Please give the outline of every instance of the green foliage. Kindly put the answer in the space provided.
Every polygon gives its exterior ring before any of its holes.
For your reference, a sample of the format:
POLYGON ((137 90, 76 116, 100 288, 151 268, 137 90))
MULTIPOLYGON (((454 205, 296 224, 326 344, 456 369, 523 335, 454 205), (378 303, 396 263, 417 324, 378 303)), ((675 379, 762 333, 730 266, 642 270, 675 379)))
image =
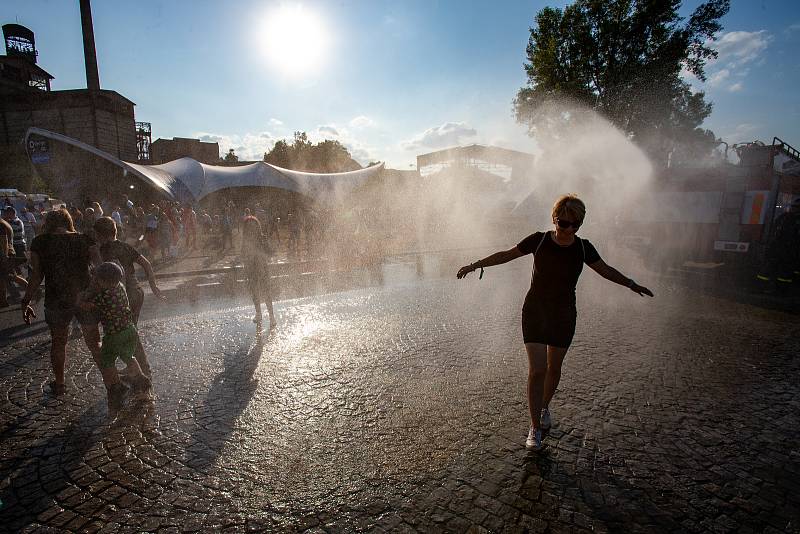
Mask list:
POLYGON ((295 132, 291 145, 284 140, 277 141, 272 149, 264 155, 264 161, 283 168, 312 172, 326 173, 333 172, 341 172, 360 169, 361 167, 351 156, 346 147, 336 140, 325 140, 315 145, 309 141, 306 132, 295 132))
POLYGON ((236 164, 239 160, 238 156, 235 153, 234 149, 232 147, 223 158, 223 163, 231 165, 236 164))
POLYGON ((686 22, 678 15, 681 0, 578 0, 562 10, 548 7, 538 12, 530 32, 525 68, 529 85, 520 89, 514 102, 517 121, 528 125, 531 134, 556 132, 562 125, 578 122, 582 117, 581 109, 590 109, 598 112, 620 128, 658 160, 665 161, 668 153, 683 144, 701 144, 708 151, 716 142, 712 132, 698 128, 713 109, 703 92, 692 92, 690 86, 680 78, 682 69, 705 81, 705 63, 717 53, 707 45, 722 28, 718 20, 729 11, 729 0, 709 0, 698 7, 686 22), (556 112, 564 104, 576 104, 570 113, 556 112))

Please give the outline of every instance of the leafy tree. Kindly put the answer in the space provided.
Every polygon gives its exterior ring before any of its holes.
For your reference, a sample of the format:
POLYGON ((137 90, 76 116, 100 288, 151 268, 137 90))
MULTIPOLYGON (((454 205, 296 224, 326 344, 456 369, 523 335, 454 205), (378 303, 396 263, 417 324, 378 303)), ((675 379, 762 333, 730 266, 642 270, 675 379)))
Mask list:
POLYGON ((288 144, 285 140, 278 141, 269 152, 264 155, 264 161, 281 167, 311 172, 342 172, 362 168, 352 157, 346 147, 336 140, 325 140, 316 145, 309 141, 306 132, 295 132, 292 143, 288 144))
POLYGON ((578 123, 586 115, 581 109, 596 110, 625 132, 657 160, 665 162, 670 152, 685 144, 699 146, 705 151, 717 143, 713 133, 699 127, 712 110, 703 92, 692 92, 691 87, 681 77, 682 69, 705 81, 705 61, 718 55, 708 44, 722 28, 719 19, 729 11, 729 0, 709 0, 697 7, 685 23, 678 13, 680 0, 578 0, 562 10, 548 7, 538 12, 530 32, 525 68, 529 84, 519 90, 514 105, 517 121, 528 125, 531 134, 557 132, 562 125, 578 123), (563 103, 578 104, 564 114, 563 103))
POLYGON ((239 159, 235 152, 233 148, 231 148, 224 157, 223 160, 224 163, 229 165, 233 165, 237 163, 238 163, 239 159))
POLYGON ((264 161, 283 168, 289 168, 291 165, 291 156, 290 147, 285 140, 278 140, 271 150, 264 154, 264 161))

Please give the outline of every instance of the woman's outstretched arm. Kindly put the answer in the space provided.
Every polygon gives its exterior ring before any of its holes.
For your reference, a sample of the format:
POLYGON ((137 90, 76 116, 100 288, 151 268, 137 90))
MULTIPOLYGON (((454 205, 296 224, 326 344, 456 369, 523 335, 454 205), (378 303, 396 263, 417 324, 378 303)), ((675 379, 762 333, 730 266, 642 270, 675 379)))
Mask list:
POLYGON ((625 276, 614 268, 608 265, 601 259, 593 263, 589 264, 589 267, 608 280, 629 288, 641 296, 646 295, 652 297, 655 295, 647 288, 638 284, 632 279, 625 276))
POLYGON ((457 278, 461 279, 474 270, 491 266, 503 264, 523 256, 523 254, 516 246, 507 250, 497 252, 489 256, 464 267, 460 268, 457 274, 457 278))

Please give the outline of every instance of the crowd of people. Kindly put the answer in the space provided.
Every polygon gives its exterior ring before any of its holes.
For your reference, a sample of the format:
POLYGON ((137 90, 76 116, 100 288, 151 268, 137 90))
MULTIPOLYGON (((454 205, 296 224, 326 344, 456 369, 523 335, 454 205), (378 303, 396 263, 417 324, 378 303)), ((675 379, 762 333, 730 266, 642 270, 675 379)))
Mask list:
MULTIPOLYGON (((233 202, 211 214, 203 209, 199 216, 192 206, 166 202, 143 209, 123 195, 122 202, 109 208, 107 202, 91 202, 83 211, 74 206, 51 210, 23 207, 19 211, 10 201, 3 204, 0 231, 0 287, 0 308, 9 306, 7 288, 17 286, 23 293, 19 300, 24 322, 29 324, 36 314, 32 301, 41 297, 40 285, 44 282, 44 318, 51 336, 50 354, 54 377, 48 386, 54 395, 63 395, 67 390, 65 371, 68 338, 72 324, 74 333, 80 332, 101 374, 107 393, 109 412, 115 414, 123 407, 130 394, 141 399, 152 399, 151 366, 136 328, 145 297, 135 271, 138 264, 156 298, 163 299, 148 255, 161 254, 161 260, 175 257, 177 249, 187 253, 203 246, 212 246, 223 252, 233 248, 233 232, 238 231, 241 244, 240 254, 256 312, 254 320, 260 332, 262 324, 261 304, 266 303, 271 328, 276 327, 269 273, 271 251, 270 236, 277 235, 277 229, 267 222, 263 231, 260 219, 246 208, 241 217, 235 218, 233 202), (126 365, 122 374, 115 365, 118 359, 126 365)), ((260 206, 256 204, 255 213, 262 215, 260 206)))

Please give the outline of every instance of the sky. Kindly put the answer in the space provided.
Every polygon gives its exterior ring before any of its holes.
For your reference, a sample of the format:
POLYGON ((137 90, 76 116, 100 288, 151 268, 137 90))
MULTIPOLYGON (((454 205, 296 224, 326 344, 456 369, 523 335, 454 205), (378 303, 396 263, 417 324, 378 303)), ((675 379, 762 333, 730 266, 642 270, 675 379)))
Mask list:
MULTIPOLYGON (((512 99, 525 82, 525 49, 536 12, 546 6, 562 7, 569 2, 549 1, 396 0, 284 1, 246 0, 139 0, 135 2, 95 0, 92 5, 101 88, 115 90, 135 103, 136 120, 150 122, 155 138, 190 137, 218 141, 222 152, 233 147, 241 159, 260 159, 278 139, 291 138, 294 131, 306 131, 311 140, 335 139, 343 143, 359 162, 385 161, 390 168, 413 169, 416 155, 453 145, 481 143, 534 152, 536 144, 513 118, 512 99)), ((706 67, 707 81, 688 80, 714 104, 714 110, 703 126, 730 143, 758 140, 771 142, 774 135, 800 148, 800 0, 734 0, 715 44, 720 56, 706 67)), ((86 87, 78 0, 4 0, 0 6, 0 21, 21 23, 35 32, 40 66, 54 75, 53 90, 86 87)), ((686 0, 681 12, 687 16, 701 2, 686 0)))

